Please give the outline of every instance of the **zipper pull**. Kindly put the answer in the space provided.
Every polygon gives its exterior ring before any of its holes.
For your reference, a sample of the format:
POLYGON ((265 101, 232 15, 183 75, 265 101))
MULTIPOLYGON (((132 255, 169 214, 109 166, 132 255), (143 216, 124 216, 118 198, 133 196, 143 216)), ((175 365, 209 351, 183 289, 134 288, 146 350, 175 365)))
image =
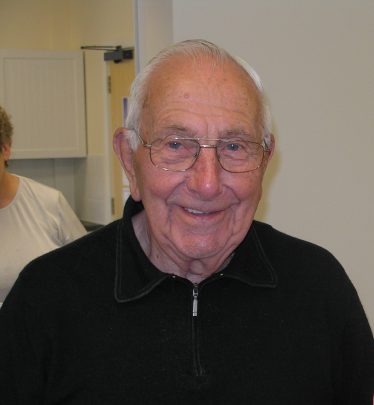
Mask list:
POLYGON ((198 286, 196 285, 194 285, 193 290, 193 304, 192 315, 193 317, 197 317, 198 303, 198 286))

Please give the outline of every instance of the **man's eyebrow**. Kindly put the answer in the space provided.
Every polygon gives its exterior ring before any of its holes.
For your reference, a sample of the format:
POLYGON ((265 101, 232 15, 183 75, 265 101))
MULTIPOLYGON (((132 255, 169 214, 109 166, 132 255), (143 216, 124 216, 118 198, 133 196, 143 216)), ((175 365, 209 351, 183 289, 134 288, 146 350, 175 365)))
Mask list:
POLYGON ((170 130, 178 132, 188 132, 188 129, 186 127, 178 125, 170 125, 165 128, 166 130, 170 130))
MULTIPOLYGON (((196 133, 193 129, 185 127, 184 125, 172 124, 161 128, 158 134, 165 136, 172 135, 188 137, 192 138, 197 137, 196 133)), ((216 137, 220 139, 224 139, 241 138, 251 140, 255 138, 255 136, 247 131, 241 128, 237 128, 235 129, 231 129, 223 130, 218 133, 216 137)), ((207 136, 202 137, 206 138, 207 136)))
POLYGON ((242 129, 229 129, 231 130, 226 130, 221 132, 220 135, 221 138, 229 139, 238 137, 241 138, 252 139, 254 138, 253 134, 249 133, 249 132, 242 129))
POLYGON ((159 134, 171 135, 176 134, 174 135, 193 136, 193 132, 192 130, 181 125, 170 125, 160 129, 159 134))

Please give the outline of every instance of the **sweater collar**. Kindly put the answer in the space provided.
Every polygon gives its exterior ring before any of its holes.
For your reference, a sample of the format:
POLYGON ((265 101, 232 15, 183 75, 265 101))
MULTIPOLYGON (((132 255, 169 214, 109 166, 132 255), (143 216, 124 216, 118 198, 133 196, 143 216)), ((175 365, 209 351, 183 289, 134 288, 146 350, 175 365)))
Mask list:
MULTIPOLYGON (((174 275, 162 272, 153 265, 144 253, 136 237, 131 218, 143 209, 142 204, 134 201, 130 196, 126 203, 122 220, 118 221, 116 240, 116 256, 115 299, 121 303, 132 301, 140 298, 148 294, 165 280, 174 275)), ((274 288, 277 284, 276 272, 267 257, 256 231, 256 221, 254 221, 244 240, 238 247, 228 265, 222 270, 212 275, 200 284, 203 285, 221 277, 235 279, 252 287, 274 288)))

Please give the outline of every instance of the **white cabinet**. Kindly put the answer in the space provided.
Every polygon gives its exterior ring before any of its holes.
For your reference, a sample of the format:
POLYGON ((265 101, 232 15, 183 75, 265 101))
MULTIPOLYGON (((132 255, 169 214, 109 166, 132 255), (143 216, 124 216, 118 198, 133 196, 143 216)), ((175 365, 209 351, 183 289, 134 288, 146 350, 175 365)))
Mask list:
POLYGON ((81 157, 86 156, 85 94, 84 89, 84 76, 83 55, 81 51, 71 52, 15 50, 0 50, 0 103, 11 116, 14 128, 12 151, 12 159, 81 157))

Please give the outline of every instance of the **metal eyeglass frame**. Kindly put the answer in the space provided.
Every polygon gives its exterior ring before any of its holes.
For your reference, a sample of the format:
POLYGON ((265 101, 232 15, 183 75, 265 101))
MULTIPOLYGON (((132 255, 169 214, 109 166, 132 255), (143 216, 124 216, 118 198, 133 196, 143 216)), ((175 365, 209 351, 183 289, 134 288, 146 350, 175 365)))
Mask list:
MULTIPOLYGON (((266 153, 270 152, 270 148, 266 144, 264 139, 261 144, 256 142, 250 141, 246 141, 261 146, 263 151, 261 160, 259 164, 253 169, 242 171, 234 171, 228 170, 223 166, 218 153, 217 148, 217 144, 202 144, 198 141, 222 141, 222 139, 193 138, 179 138, 193 141, 199 146, 198 150, 195 156, 193 156, 193 160, 191 164, 188 168, 184 169, 171 169, 160 166, 154 163, 152 156, 151 149, 154 143, 162 138, 156 138, 153 142, 147 143, 136 131, 136 134, 141 142, 142 146, 149 149, 149 156, 151 161, 153 165, 159 169, 166 171, 177 172, 185 172, 193 167, 199 156, 202 148, 214 148, 216 151, 216 156, 219 163, 223 170, 232 173, 245 173, 254 171, 258 169, 262 165, 266 153)), ((179 139, 176 136, 175 139, 179 139)))

